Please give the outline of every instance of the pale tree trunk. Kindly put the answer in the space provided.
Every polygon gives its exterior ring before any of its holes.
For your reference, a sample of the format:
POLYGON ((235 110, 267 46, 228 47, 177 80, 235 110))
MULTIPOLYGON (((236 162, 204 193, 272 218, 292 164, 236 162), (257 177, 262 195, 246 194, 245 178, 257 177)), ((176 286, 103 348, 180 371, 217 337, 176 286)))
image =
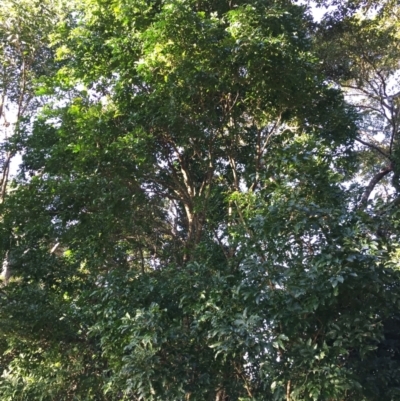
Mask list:
POLYGON ((3 261, 2 267, 2 271, 1 276, 3 279, 4 286, 5 285, 7 285, 11 276, 11 266, 9 254, 9 252, 8 250, 3 261))
POLYGON ((226 397, 225 390, 223 389, 219 389, 216 394, 216 397, 215 401, 227 401, 228 398, 226 397))
POLYGON ((289 380, 287 384, 286 393, 286 401, 290 401, 291 387, 291 380, 289 380))

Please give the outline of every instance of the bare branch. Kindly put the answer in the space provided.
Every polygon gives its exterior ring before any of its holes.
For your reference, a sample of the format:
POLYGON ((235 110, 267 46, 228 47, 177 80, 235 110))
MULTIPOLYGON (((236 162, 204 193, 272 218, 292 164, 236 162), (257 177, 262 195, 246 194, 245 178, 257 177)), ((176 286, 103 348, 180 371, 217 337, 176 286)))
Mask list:
POLYGON ((377 146, 375 145, 364 141, 359 138, 356 138, 356 142, 357 141, 366 146, 372 149, 373 149, 389 160, 391 160, 391 159, 390 155, 387 154, 381 149, 377 146))
POLYGON ((391 165, 385 168, 378 173, 373 177, 368 185, 365 190, 363 195, 362 196, 360 204, 360 208, 365 208, 368 202, 369 197, 371 193, 374 189, 377 184, 388 174, 393 171, 393 166, 391 163, 391 165))

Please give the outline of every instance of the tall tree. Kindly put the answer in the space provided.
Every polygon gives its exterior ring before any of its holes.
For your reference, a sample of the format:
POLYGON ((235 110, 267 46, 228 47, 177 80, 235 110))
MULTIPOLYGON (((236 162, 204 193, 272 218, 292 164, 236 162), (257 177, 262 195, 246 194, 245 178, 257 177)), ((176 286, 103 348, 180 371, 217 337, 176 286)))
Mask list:
MULTIPOLYGON (((45 92, 54 95, 17 142, 24 154, 20 174, 3 206, 2 234, 13 241, 2 246, 13 251, 13 277, 0 295, 1 368, 0 395, 5 400, 282 400, 372 400, 379 396, 396 398, 396 379, 391 377, 372 389, 362 378, 376 376, 377 349, 381 344, 385 326, 399 308, 398 245, 376 236, 375 220, 354 206, 358 194, 344 185, 359 170, 354 145, 358 132, 356 110, 347 105, 341 92, 330 85, 311 40, 312 25, 304 7, 285 0, 267 1, 87 1, 63 20, 53 38, 60 69, 52 77, 45 92)), ((382 350, 396 371, 396 352, 387 347, 382 350)))
POLYGON ((371 179, 366 187, 360 203, 365 206, 373 190, 386 176, 391 175, 392 191, 398 192, 399 187, 398 156, 398 150, 400 115, 400 80, 398 67, 400 59, 399 34, 399 17, 400 9, 397 4, 377 2, 378 9, 371 13, 369 9, 360 9, 357 14, 338 19, 336 14, 328 15, 321 25, 316 39, 321 49, 321 56, 325 60, 324 68, 329 78, 339 85, 346 91, 348 100, 359 109, 361 118, 359 133, 357 139, 363 153, 363 176, 371 179))
POLYGON ((3 202, 5 195, 9 176, 11 160, 16 153, 17 149, 11 145, 12 141, 4 146, 4 140, 11 139, 19 133, 21 121, 29 118, 33 110, 38 107, 38 99, 35 94, 39 80, 49 74, 53 65, 53 55, 49 46, 51 27, 57 21, 56 8, 53 2, 11 1, 5 0, 2 5, 0 13, 0 62, 1 66, 0 85, 1 91, 0 110, 2 145, 2 160, 0 184, 0 195, 3 202))

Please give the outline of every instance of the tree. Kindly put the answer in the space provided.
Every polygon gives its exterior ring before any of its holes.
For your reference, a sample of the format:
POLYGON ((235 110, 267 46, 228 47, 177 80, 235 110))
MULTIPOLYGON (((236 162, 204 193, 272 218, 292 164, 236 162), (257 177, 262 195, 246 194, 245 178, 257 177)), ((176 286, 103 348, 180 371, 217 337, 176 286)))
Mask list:
POLYGON ((0 17, 0 56, 2 70, 0 79, 1 91, 0 116, 2 123, 2 139, 11 139, 7 145, 2 147, 3 152, 2 156, 1 197, 3 202, 6 193, 11 161, 17 150, 12 144, 12 140, 18 135, 22 121, 28 119, 31 113, 39 106, 38 102, 39 98, 35 97, 35 90, 37 90, 39 81, 49 74, 53 67, 53 55, 49 45, 49 35, 51 31, 51 25, 57 21, 55 5, 51 2, 32 2, 20 1, 16 3, 12 1, 5 1, 2 7, 0 17))
MULTIPOLYGON (((398 243, 398 217, 396 209, 398 202, 398 137, 399 129, 398 98, 399 86, 398 73, 399 51, 396 37, 398 29, 397 17, 399 9, 397 4, 390 2, 377 2, 373 14, 368 9, 361 9, 355 14, 340 18, 336 16, 328 16, 322 25, 318 35, 322 57, 325 61, 323 67, 329 78, 346 90, 348 100, 358 108, 360 115, 359 132, 357 140, 359 144, 360 174, 364 187, 359 207, 366 210, 374 223, 376 233, 386 244, 389 249, 398 243)), ((399 317, 396 308, 383 324, 384 334, 376 352, 371 354, 372 360, 365 364, 363 385, 368 386, 371 399, 382 399, 382 390, 385 397, 397 398, 397 383, 399 338, 394 334, 399 317)))
MULTIPOLYGON (((0 109, 0 134, 1 138, 0 147, 0 202, 2 203, 6 196, 13 159, 19 150, 20 136, 29 131, 31 118, 45 100, 35 95, 46 78, 55 68, 53 60, 53 53, 50 47, 50 33, 59 16, 56 5, 52 1, 46 2, 5 1, 0 12, 0 55, 1 69, 0 86, 1 90, 0 109)), ((10 267, 12 263, 12 256, 7 249, 3 259, 3 275, 6 283, 10 274, 10 267)))
POLYGON ((398 19, 399 9, 398 5, 389 3, 390 7, 382 1, 380 10, 372 17, 368 17, 368 13, 360 13, 340 19, 330 16, 323 23, 317 37, 322 44, 320 52, 325 61, 324 68, 330 78, 339 85, 346 90, 348 99, 359 109, 362 118, 357 141, 362 145, 364 177, 371 177, 360 202, 365 206, 376 185, 390 173, 392 177, 391 183, 394 191, 398 192, 398 174, 397 169, 399 125, 400 120, 399 107, 400 86, 398 66, 400 58, 400 49, 398 45, 398 19))
POLYGON ((2 234, 9 240, 2 251, 14 250, 13 277, 1 293, 0 325, 3 375, 0 381, 1 399, 86 400, 365 400, 396 398, 397 377, 381 380, 373 390, 363 378, 376 376, 378 361, 391 360, 390 374, 397 370, 397 352, 381 341, 399 308, 398 241, 376 236, 376 222, 366 211, 355 208, 358 192, 343 185, 359 171, 354 144, 358 130, 356 112, 328 82, 311 39, 314 32, 305 8, 288 1, 174 1, 158 2, 87 1, 62 20, 53 38, 60 69, 49 78, 45 93, 54 95, 17 142, 24 154, 20 174, 3 206, 2 234))

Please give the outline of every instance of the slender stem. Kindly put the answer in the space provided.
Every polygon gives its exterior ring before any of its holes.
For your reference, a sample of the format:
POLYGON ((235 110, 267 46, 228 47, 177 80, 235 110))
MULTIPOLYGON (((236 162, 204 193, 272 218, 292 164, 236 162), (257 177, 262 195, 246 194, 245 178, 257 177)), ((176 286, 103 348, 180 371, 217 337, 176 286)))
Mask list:
POLYGON ((377 146, 375 145, 364 141, 359 138, 356 138, 356 142, 357 141, 366 146, 372 149, 373 149, 385 157, 386 159, 391 160, 391 159, 390 155, 387 154, 381 149, 377 146))

